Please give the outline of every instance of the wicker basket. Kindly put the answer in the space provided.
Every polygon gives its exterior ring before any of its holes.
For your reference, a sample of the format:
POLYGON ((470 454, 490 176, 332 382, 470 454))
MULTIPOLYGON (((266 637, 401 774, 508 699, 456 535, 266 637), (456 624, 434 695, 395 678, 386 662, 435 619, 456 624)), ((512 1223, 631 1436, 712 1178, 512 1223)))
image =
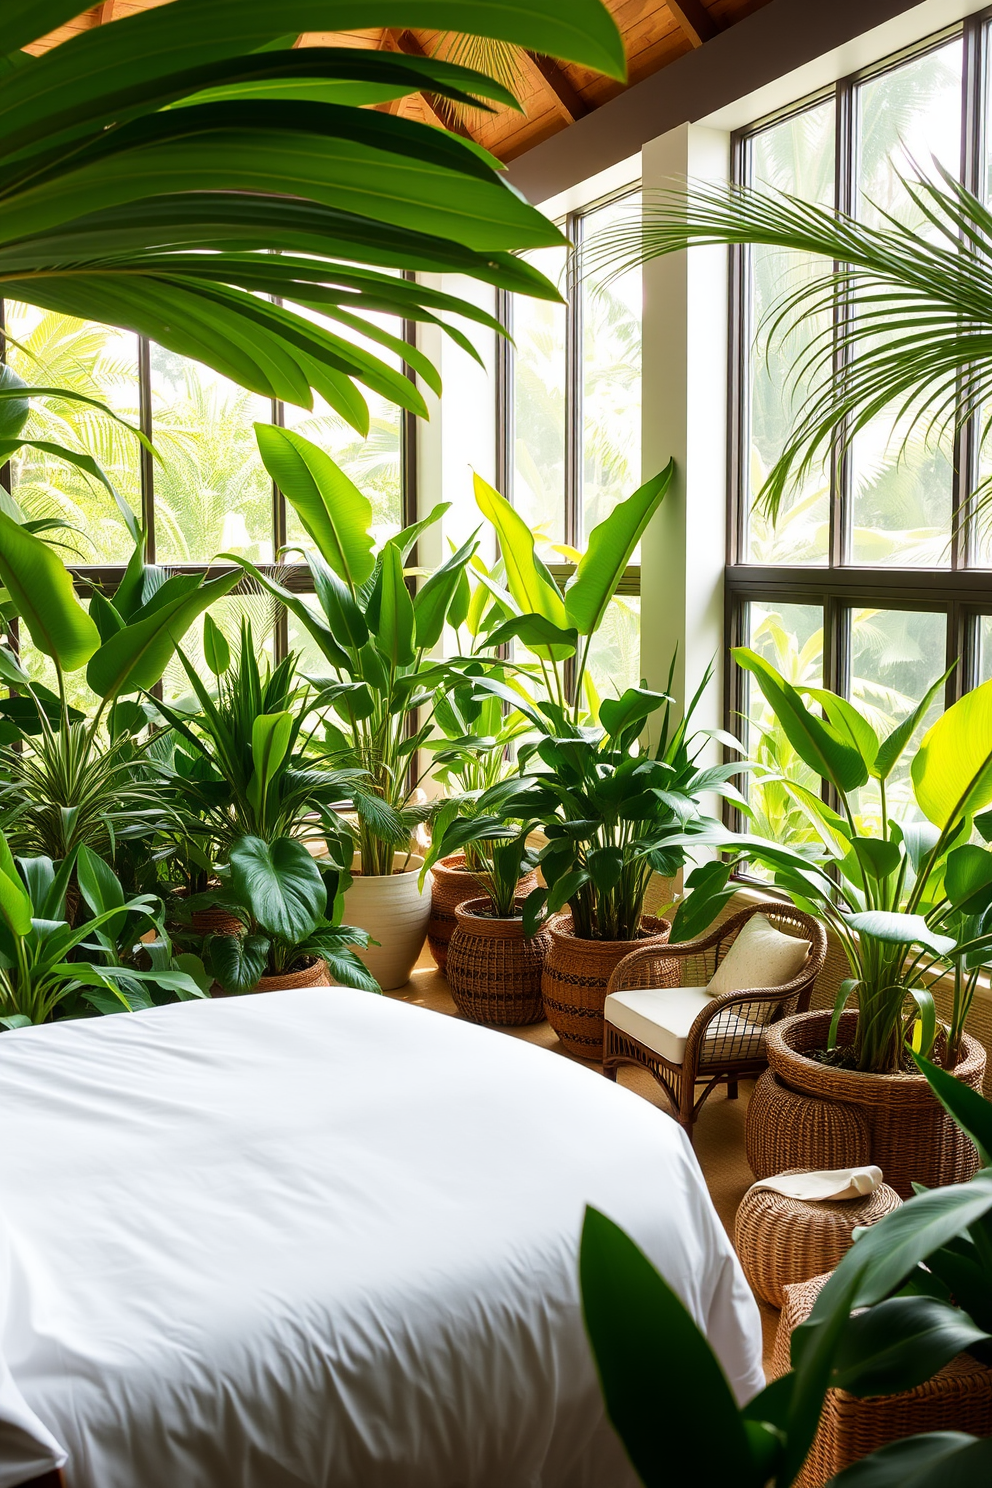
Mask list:
MULTIPOLYGON (((455 910, 457 905, 477 895, 480 889, 478 878, 464 867, 464 853, 455 853, 439 860, 432 868, 433 881, 431 899, 431 911, 427 929, 428 944, 439 970, 445 971, 449 944, 456 928, 455 910)), ((525 897, 537 886, 537 875, 532 871, 519 881, 517 890, 518 896, 525 897)))
MULTIPOLYGON (((980 1437, 992 1436, 992 1371, 968 1354, 959 1355, 924 1384, 898 1395, 860 1399, 840 1390, 828 1389, 816 1438, 796 1483, 796 1488, 819 1488, 854 1462, 889 1443, 916 1434, 938 1431, 963 1431, 980 1437)), ((809 1316, 826 1275, 787 1288, 769 1373, 774 1378, 788 1372, 791 1332, 809 1316)))
MULTIPOLYGON (((831 1015, 827 1010, 793 1016, 769 1027, 766 1045, 770 1067, 790 1090, 822 1100, 835 1101, 857 1108, 868 1122, 871 1144, 870 1161, 881 1168, 887 1182, 904 1198, 911 1196, 913 1181, 932 1187, 965 1181, 977 1171, 978 1157, 973 1143, 944 1111, 921 1074, 878 1075, 845 1070, 823 1064, 807 1054, 825 1048, 831 1015)), ((971 1088, 981 1092, 986 1060, 985 1050, 975 1039, 965 1035, 965 1053, 953 1073, 971 1088)), ((840 1019, 839 1041, 842 1045, 853 1040, 857 1012, 845 1012, 840 1019)), ((814 1169, 828 1166, 819 1151, 810 1150, 797 1166, 814 1169)))
POLYGON ((309 966, 279 975, 274 975, 261 978, 252 992, 265 992, 317 986, 330 986, 330 981, 327 966, 323 959, 315 959, 309 966))
MULTIPOLYGON (((671 927, 669 921, 645 915, 642 919, 642 930, 637 941, 603 941, 580 938, 573 933, 570 910, 549 922, 552 943, 544 966, 542 989, 545 1015, 567 1052, 588 1060, 602 1060, 604 1028, 603 1012, 609 979, 619 962, 633 950, 652 944, 662 945, 667 942, 671 927)), ((656 966, 654 986, 679 985, 679 965, 673 961, 669 973, 656 966)))
POLYGON ((807 1201, 791 1198, 768 1189, 749 1189, 738 1208, 735 1223, 735 1247, 751 1288, 760 1299, 779 1309, 785 1301, 785 1288, 833 1269, 853 1242, 853 1229, 871 1225, 903 1203, 893 1189, 883 1182, 871 1195, 843 1200, 807 1201))
MULTIPOLYGON (((453 1000, 462 1015, 473 1022, 515 1027, 540 1021, 544 1015, 541 991, 541 974, 552 939, 547 928, 530 938, 524 936, 522 920, 493 917, 486 898, 476 898, 459 904, 456 909, 456 928, 449 944, 446 973, 453 1000)), ((517 899, 517 909, 522 909, 523 899, 517 899)))
POLYGON ((833 1101, 816 1100, 786 1088, 772 1071, 768 1070, 759 1079, 748 1104, 745 1127, 745 1145, 748 1164, 758 1180, 789 1170, 834 1169, 867 1165, 871 1160, 871 1138, 867 1119, 857 1107, 833 1101))
MULTIPOLYGON (((189 920, 189 929, 198 936, 213 934, 233 936, 243 934, 246 926, 237 916, 220 906, 214 905, 210 907, 192 910, 189 920)), ((179 888, 174 891, 174 898, 181 901, 188 897, 187 888, 179 888)), ((181 932, 187 927, 179 923, 176 928, 181 932)), ((215 880, 210 888, 219 889, 219 884, 215 880)))

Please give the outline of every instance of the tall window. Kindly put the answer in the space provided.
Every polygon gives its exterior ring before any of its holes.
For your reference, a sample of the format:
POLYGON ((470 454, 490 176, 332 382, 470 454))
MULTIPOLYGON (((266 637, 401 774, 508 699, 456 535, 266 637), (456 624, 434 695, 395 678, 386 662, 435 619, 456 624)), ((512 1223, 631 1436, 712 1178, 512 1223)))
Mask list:
MULTIPOLYGON (((808 389, 794 387, 789 372, 817 336, 833 334, 830 322, 809 319, 786 337, 768 337, 768 312, 782 294, 822 268, 804 255, 761 247, 737 252, 734 264, 732 458, 727 586, 728 644, 748 644, 773 660, 794 683, 826 686, 857 701, 885 729, 897 723, 950 664, 957 662, 946 686, 945 704, 992 673, 992 550, 980 534, 961 535, 954 519, 984 472, 978 468, 975 428, 935 445, 909 432, 911 416, 880 415, 860 434, 847 455, 825 460, 783 504, 775 526, 753 510, 754 497, 782 449, 808 389)), ((977 17, 742 132, 734 141, 734 177, 853 213, 872 225, 894 215, 921 231, 927 227, 900 179, 939 161, 976 193, 987 193, 992 161, 984 125, 988 110, 990 21, 977 17)), ((756 688, 734 667, 728 692, 731 729, 746 733, 751 753, 800 781, 804 773, 756 688)), ((775 838, 808 832, 802 813, 780 787, 751 788, 757 831, 775 838)), ((911 787, 904 773, 893 785, 911 810, 911 787)), ((878 805, 867 787, 859 808, 870 819, 878 805)))
MULTIPOLYGON (((156 457, 144 452, 133 434, 83 403, 34 404, 23 435, 42 444, 54 442, 94 457, 122 498, 141 515, 149 531, 149 557, 166 568, 207 569, 222 552, 240 555, 266 569, 278 564, 282 581, 304 593, 313 587, 308 569, 291 550, 280 560, 279 549, 300 537, 293 515, 259 458, 253 424, 272 421, 295 428, 328 451, 372 500, 376 533, 383 538, 411 518, 413 483, 413 419, 368 390, 372 429, 364 441, 317 397, 312 412, 253 395, 204 366, 123 331, 8 301, 4 304, 5 360, 26 382, 68 388, 100 400, 151 437, 156 457)), ((112 593, 130 554, 132 543, 115 502, 98 480, 37 447, 25 446, 3 471, 3 483, 28 517, 57 517, 68 525, 61 537, 78 586, 85 592, 95 583, 112 593)), ((296 621, 243 585, 210 613, 233 636, 248 614, 260 645, 276 656, 306 644, 296 621)), ((162 680, 166 693, 186 690, 186 676, 176 661, 162 680)), ((183 641, 186 652, 198 662, 203 621, 183 641)), ((32 656, 28 644, 24 660, 42 675, 46 659, 32 656)))
MULTIPOLYGON (((544 249, 528 255, 528 260, 561 288, 564 305, 510 296, 503 313, 515 345, 504 349, 499 418, 499 479, 502 489, 535 532, 542 557, 562 580, 591 530, 640 484, 641 275, 638 269, 608 284, 589 276, 578 282, 572 257, 563 249, 544 249)), ((640 557, 637 553, 596 639, 589 663, 601 695, 610 695, 636 683, 640 675, 640 557)), ((573 245, 639 208, 639 192, 629 190, 568 216, 560 225, 573 245)))

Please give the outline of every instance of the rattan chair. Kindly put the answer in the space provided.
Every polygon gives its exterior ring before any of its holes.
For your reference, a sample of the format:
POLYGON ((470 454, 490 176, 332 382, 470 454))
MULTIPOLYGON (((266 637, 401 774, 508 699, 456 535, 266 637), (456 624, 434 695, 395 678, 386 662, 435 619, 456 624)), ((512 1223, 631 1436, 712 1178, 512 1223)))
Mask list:
POLYGON ((765 1031, 769 1022, 808 1008, 813 986, 825 958, 827 943, 824 926, 811 916, 783 902, 769 901, 745 908, 695 941, 634 950, 619 963, 609 981, 605 1014, 603 1073, 615 1081, 619 1065, 632 1064, 648 1070, 666 1092, 676 1117, 689 1136, 703 1104, 715 1086, 725 1082, 730 1099, 736 1098, 739 1078, 759 1074, 766 1068, 765 1031), (780 986, 729 992, 700 1005, 699 993, 704 990, 744 925, 760 913, 779 931, 810 942, 806 960, 797 975, 780 986), (658 1017, 670 1006, 683 1019, 694 1013, 683 1037, 651 1037, 650 1014, 637 1020, 648 1027, 640 1036, 611 1022, 611 1015, 620 1019, 623 1010, 610 996, 638 989, 657 989, 658 1017), (694 989, 695 997, 672 1002, 678 988, 694 989), (672 961, 680 973, 673 986, 672 961), (696 1087, 705 1086, 697 1099, 696 1087))

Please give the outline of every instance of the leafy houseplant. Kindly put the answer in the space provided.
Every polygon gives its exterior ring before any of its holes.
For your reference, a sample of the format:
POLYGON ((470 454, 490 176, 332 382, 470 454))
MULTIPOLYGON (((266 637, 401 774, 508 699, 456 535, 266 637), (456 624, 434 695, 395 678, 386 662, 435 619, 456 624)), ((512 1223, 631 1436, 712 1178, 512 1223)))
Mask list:
MULTIPOLYGON (((681 1302, 634 1243, 604 1215, 588 1208, 582 1238, 580 1269, 585 1319, 609 1415, 645 1488, 669 1484, 676 1488, 699 1481, 699 1442, 706 1441, 708 1470, 713 1481, 741 1483, 742 1488, 786 1488, 795 1482, 814 1440, 827 1388, 835 1387, 860 1397, 892 1395, 923 1383, 964 1349, 988 1364, 990 1353, 992 1277, 992 1104, 921 1058, 919 1067, 949 1111, 978 1146, 985 1166, 971 1182, 920 1194, 861 1234, 821 1291, 808 1321, 792 1334, 792 1368, 739 1410, 712 1350, 681 1302), (660 1442, 657 1427, 659 1400, 681 1429, 660 1442)), ((832 1479, 837 1488, 941 1488, 947 1484, 981 1488, 992 1474, 992 1439, 945 1431, 913 1436, 880 1449, 832 1479)))
POLYGON ((371 503, 324 452, 302 436, 274 426, 257 425, 256 433, 265 465, 296 512, 311 543, 303 552, 314 578, 318 611, 243 560, 240 565, 291 611, 313 639, 330 674, 322 678, 313 703, 331 712, 324 726, 323 755, 331 769, 362 773, 365 789, 352 795, 355 809, 356 882, 350 887, 346 918, 370 932, 380 947, 367 953, 370 966, 386 990, 406 982, 422 945, 431 904, 416 883, 422 860, 411 852, 411 832, 430 812, 416 798, 420 778, 411 767, 431 732, 434 689, 447 669, 427 661, 439 640, 475 542, 469 541, 423 582, 412 597, 403 566, 420 533, 447 508, 437 508, 427 519, 403 530, 374 553, 371 503))
POLYGON ((221 903, 241 919, 246 929, 243 936, 211 935, 205 941, 205 956, 211 972, 226 991, 236 993, 267 990, 295 985, 325 985, 328 970, 341 984, 378 992, 377 983, 350 947, 368 942, 363 932, 327 919, 328 893, 319 868, 303 843, 285 836, 269 840, 246 835, 233 843, 224 886, 216 893, 221 903))

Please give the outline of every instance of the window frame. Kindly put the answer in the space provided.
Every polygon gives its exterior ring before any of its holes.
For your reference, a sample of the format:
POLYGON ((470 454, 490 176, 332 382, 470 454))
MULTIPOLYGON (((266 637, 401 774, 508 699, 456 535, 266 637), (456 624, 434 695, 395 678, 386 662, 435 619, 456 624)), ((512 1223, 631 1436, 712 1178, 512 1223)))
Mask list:
MULTIPOLYGON (((764 565, 746 562, 749 440, 748 390, 753 344, 748 248, 739 245, 730 251, 730 287, 727 530, 724 637, 729 660, 725 667, 724 708, 727 731, 747 735, 748 676, 729 659, 730 647, 746 643, 750 604, 797 603, 823 607, 823 686, 847 696, 851 666, 851 613, 860 608, 926 612, 946 615, 946 667, 956 664, 945 685, 945 707, 976 685, 980 673, 980 618, 992 615, 992 567, 981 568, 972 562, 972 540, 962 541, 959 516, 973 489, 977 462, 977 419, 957 434, 953 451, 951 563, 941 568, 859 565, 846 561, 851 512, 851 472, 848 458, 835 452, 831 462, 829 551, 824 564, 764 565)), ((975 195, 984 195, 985 142, 992 125, 992 10, 991 6, 734 132, 731 137, 731 180, 747 181, 749 142, 770 127, 831 99, 835 102, 835 200, 845 211, 854 207, 857 184, 857 87, 955 39, 963 41, 960 178, 975 195)), ((741 812, 730 807, 727 820, 739 830, 747 827, 741 812)))
MULTIPOLYGON (((564 447, 564 544, 577 548, 588 535, 582 531, 584 448, 583 367, 583 305, 578 271, 585 219, 597 211, 642 192, 642 181, 636 180, 617 188, 554 220, 573 248, 567 255, 563 291, 566 303, 565 330, 564 447)), ((503 290, 497 292, 496 316, 507 334, 497 338, 495 415, 496 455, 495 468, 497 489, 514 505, 513 487, 515 438, 514 378, 516 352, 512 342, 513 324, 513 295, 503 290)), ((641 564, 628 565, 615 592, 619 596, 641 596, 641 564)), ((546 565, 560 588, 575 571, 575 564, 560 562, 546 565)))

